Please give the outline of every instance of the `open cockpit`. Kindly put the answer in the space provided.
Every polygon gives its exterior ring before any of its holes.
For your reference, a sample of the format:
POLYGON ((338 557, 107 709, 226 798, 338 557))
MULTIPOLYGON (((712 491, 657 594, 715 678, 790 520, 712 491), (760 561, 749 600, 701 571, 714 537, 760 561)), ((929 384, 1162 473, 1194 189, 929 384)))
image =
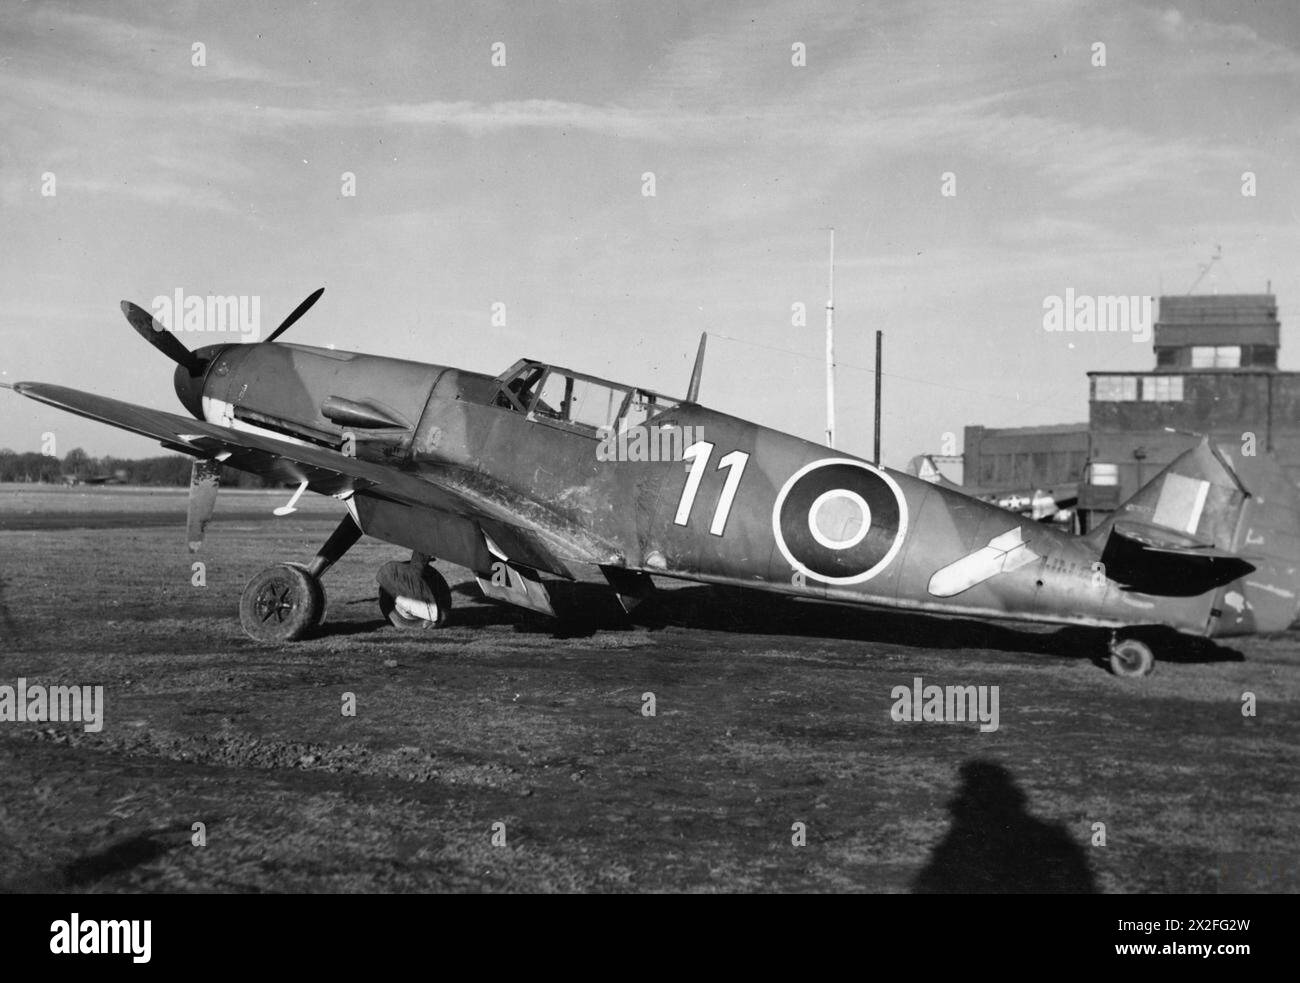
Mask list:
POLYGON ((494 381, 496 388, 490 403, 496 406, 526 415, 531 420, 598 437, 605 433, 620 433, 643 424, 664 412, 677 408, 682 402, 654 392, 617 383, 528 359, 521 359, 494 381))

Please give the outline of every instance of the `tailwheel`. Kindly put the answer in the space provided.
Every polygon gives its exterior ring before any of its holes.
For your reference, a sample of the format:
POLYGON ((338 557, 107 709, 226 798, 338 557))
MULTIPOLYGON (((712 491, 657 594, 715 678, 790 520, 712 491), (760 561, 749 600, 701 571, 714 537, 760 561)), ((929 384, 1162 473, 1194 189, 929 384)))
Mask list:
POLYGON ((407 563, 393 562, 382 567, 376 578, 380 585, 378 601, 381 613, 396 627, 407 630, 427 630, 439 628, 445 624, 452 605, 451 593, 448 584, 438 571, 425 563, 413 560, 407 563))
POLYGON ((254 640, 266 643, 280 643, 297 640, 324 620, 325 596, 319 580, 300 567, 288 564, 280 564, 261 571, 249 581, 240 599, 240 618, 243 629, 254 640))
POLYGON ((1141 677, 1151 674, 1154 668, 1155 660, 1152 650, 1147 644, 1135 638, 1112 638, 1109 653, 1109 667, 1114 675, 1122 677, 1141 677))

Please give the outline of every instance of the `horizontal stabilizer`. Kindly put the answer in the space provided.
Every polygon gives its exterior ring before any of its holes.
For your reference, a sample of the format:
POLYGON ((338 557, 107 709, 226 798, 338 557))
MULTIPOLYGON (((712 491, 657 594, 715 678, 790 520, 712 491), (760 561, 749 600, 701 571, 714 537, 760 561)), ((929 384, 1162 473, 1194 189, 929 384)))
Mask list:
POLYGON ((1196 596, 1229 583, 1255 570, 1255 566, 1239 555, 1149 526, 1142 527, 1129 523, 1117 523, 1112 528, 1101 557, 1107 576, 1128 590, 1159 596, 1196 596))

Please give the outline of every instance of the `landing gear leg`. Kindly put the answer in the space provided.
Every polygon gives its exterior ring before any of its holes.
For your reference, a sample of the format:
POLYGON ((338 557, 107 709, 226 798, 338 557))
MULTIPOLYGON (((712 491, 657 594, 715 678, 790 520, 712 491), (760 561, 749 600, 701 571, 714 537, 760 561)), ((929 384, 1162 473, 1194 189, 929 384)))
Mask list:
POLYGON ((253 640, 273 644, 297 640, 324 622, 328 602, 319 577, 344 555, 361 536, 361 531, 349 513, 342 521, 309 564, 286 563, 267 568, 250 580, 241 597, 240 615, 242 628, 253 640))
POLYGON ((1147 644, 1133 637, 1120 638, 1113 632, 1109 648, 1109 668, 1114 675, 1122 677, 1140 677, 1148 675, 1153 671, 1155 663, 1153 652, 1147 644))
POLYGON ((359 539, 362 533, 350 514, 347 514, 307 567, 306 572, 312 576, 318 578, 341 558, 359 539))

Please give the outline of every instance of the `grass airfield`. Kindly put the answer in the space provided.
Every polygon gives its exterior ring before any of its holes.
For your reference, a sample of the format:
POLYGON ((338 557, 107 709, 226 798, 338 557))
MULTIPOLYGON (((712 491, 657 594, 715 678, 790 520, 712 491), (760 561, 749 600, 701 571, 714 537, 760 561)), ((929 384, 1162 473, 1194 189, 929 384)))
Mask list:
POLYGON ((104 729, 88 734, 79 723, 0 722, 0 889, 11 891, 948 891, 993 890, 1136 892, 1297 891, 1300 883, 1295 831, 1300 827, 1300 635, 1237 640, 1211 651, 1191 646, 1141 681, 1116 680, 1092 662, 1096 637, 1075 630, 1029 629, 815 605, 665 581, 654 610, 632 624, 591 584, 563 592, 576 617, 562 624, 484 600, 466 571, 440 564, 456 599, 451 624, 439 632, 399 632, 379 616, 373 572, 403 551, 365 537, 325 578, 330 615, 319 635, 287 647, 260 647, 241 633, 236 606, 246 580, 267 564, 310 558, 342 513, 338 502, 308 498, 292 517, 271 516, 288 492, 222 491, 202 555, 185 550, 185 489, 0 485, 0 683, 104 685, 104 729), (999 686, 999 727, 893 721, 891 691, 919 676, 926 684, 999 686), (1242 716, 1243 693, 1256 694, 1256 716, 1242 716), (356 696, 356 716, 340 713, 345 693, 356 696), (204 562, 206 586, 194 586, 194 560, 204 562), (201 821, 207 845, 191 843, 201 821))

